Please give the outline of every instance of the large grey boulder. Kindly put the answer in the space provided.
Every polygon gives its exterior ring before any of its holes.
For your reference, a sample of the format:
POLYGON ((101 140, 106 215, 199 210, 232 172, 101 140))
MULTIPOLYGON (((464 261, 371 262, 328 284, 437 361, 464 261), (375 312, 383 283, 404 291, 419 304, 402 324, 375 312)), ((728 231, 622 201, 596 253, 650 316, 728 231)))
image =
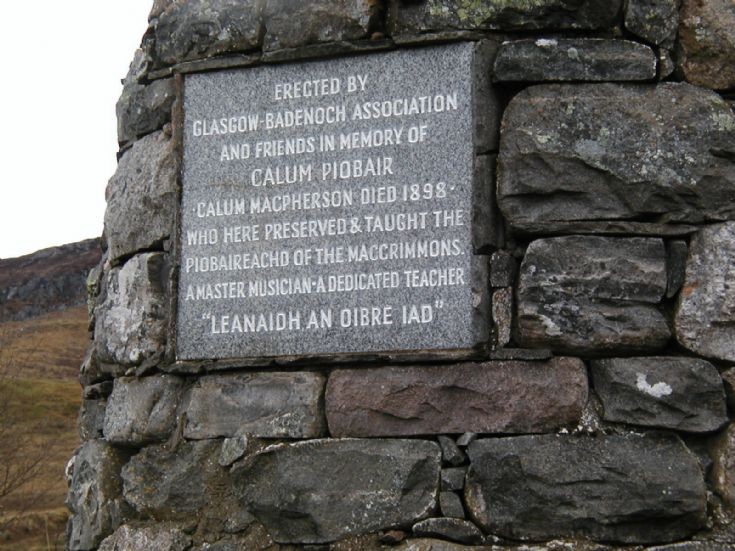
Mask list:
POLYGON ((107 206, 105 214, 105 233, 107 238, 110 261, 114 262, 139 251, 160 247, 164 241, 170 238, 173 231, 175 210, 177 206, 177 192, 178 166, 172 140, 162 132, 157 132, 140 139, 121 158, 115 174, 109 181, 106 192, 107 206))
POLYGON ((262 10, 263 0, 184 0, 170 3, 157 15, 157 22, 154 32, 154 54, 157 67, 171 65, 182 62, 207 58, 220 54, 251 51, 259 48, 262 40, 262 10))
POLYGON ((98 551, 185 551, 191 548, 191 538, 178 528, 166 526, 165 524, 156 524, 158 525, 137 527, 126 525, 121 526, 110 536, 105 539, 101 544, 98 551))
POLYGON ((507 41, 501 44, 494 65, 493 74, 495 81, 627 81, 650 80, 656 76, 656 57, 651 48, 628 40, 622 40, 587 38, 539 38, 507 41))
POLYGON ((317 440, 271 446, 248 460, 233 473, 240 483, 243 499, 248 509, 265 527, 275 542, 301 544, 330 542, 352 534, 367 533, 394 526, 410 526, 418 520, 428 517, 436 506, 441 462, 440 451, 436 443, 418 440, 317 440))
POLYGON ((512 227, 529 232, 607 232, 663 234, 677 231, 692 231, 686 224, 735 218, 735 164, 730 160, 735 151, 735 116, 724 100, 712 92, 682 83, 666 83, 655 85, 607 84, 541 85, 528 88, 513 98, 503 117, 498 165, 498 205, 512 227))
POLYGON ((655 45, 664 44, 673 44, 678 28, 679 16, 678 9, 680 0, 627 0, 624 13, 626 29, 644 40, 655 45))
POLYGON ((231 375, 216 375, 200 377, 187 396, 185 437, 193 439, 228 437, 245 434, 266 438, 311 438, 323 436, 326 428, 323 409, 325 379, 322 375, 312 372, 270 372, 266 373, 242 373, 231 375))
POLYGON ((176 96, 175 82, 173 78, 154 80, 148 84, 142 84, 133 81, 125 83, 122 94, 116 105, 118 142, 124 145, 140 137, 158 130, 171 121, 171 112, 176 96))
POLYGON ((626 543, 650 543, 674 541, 689 536, 704 525, 706 509, 706 491, 702 473, 696 458, 675 436, 627 434, 596 437, 579 437, 548 435, 477 440, 468 447, 471 463, 465 490, 465 501, 473 519, 488 532, 507 538, 525 540, 546 540, 558 537, 578 535, 598 540, 626 543))
POLYGON ((164 355, 167 332, 167 317, 168 305, 167 294, 169 271, 166 254, 158 253, 145 253, 131 258, 121 267, 112 269, 107 275, 104 287, 104 298, 95 309, 95 330, 97 358, 100 362, 125 366, 134 366, 154 364, 164 355))
POLYGON ((540 0, 507 2, 482 2, 462 0, 426 0, 417 2, 395 1, 391 3, 392 35, 408 33, 414 34, 432 31, 461 30, 533 30, 594 29, 612 27, 622 5, 622 0, 540 0))
POLYGON ((295 2, 288 0, 267 0, 264 9, 264 21, 265 27, 264 50, 275 50, 325 42, 357 40, 369 38, 372 31, 377 29, 379 21, 379 3, 372 0, 312 0, 308 2, 295 2))
POLYGON ((726 89, 735 87, 735 4, 730 0, 683 0, 680 14, 679 39, 680 55, 679 62, 687 81, 697 85, 715 89, 726 89))
POLYGON ((178 405, 182 398, 184 383, 183 379, 170 375, 161 375, 141 378, 133 377, 124 377, 115 379, 113 391, 107 403, 104 425, 104 434, 107 441, 114 444, 139 446, 145 444, 164 440, 170 436, 176 425, 178 405))
POLYGON ((234 532, 244 529, 252 522, 252 518, 242 506, 227 471, 218 464, 221 447, 219 440, 180 442, 176 445, 163 445, 149 446, 131 458, 122 471, 124 497, 142 516, 159 520, 170 520, 206 522, 208 530, 234 532))
POLYGON ((664 317, 655 305, 663 298, 667 285, 665 250, 662 239, 646 238, 622 238, 587 236, 567 236, 533 241, 529 246, 522 264, 517 292, 518 304, 518 338, 523 346, 548 347, 560 352, 600 355, 614 351, 629 353, 639 350, 651 351, 662 348, 670 338, 670 330, 664 317))
POLYGON ((120 476, 120 471, 127 458, 125 453, 100 440, 90 440, 78 449, 74 456, 70 487, 65 503, 71 512, 67 532, 67 542, 69 551, 86 551, 96 549, 102 540, 111 533, 130 516, 130 511, 122 497, 122 482, 120 476))
POLYGON ((699 355, 729 361, 735 361, 735 287, 732 283, 735 279, 735 221, 703 228, 691 239, 684 284, 679 296, 674 322, 676 337, 680 344, 699 355))
POLYGON ((584 364, 576 358, 555 358, 549 361, 535 362, 509 361, 418 367, 399 367, 342 369, 332 372, 327 385, 326 402, 327 418, 331 435, 336 436, 366 437, 475 432, 480 433, 522 433, 551 431, 565 425, 577 423, 587 400, 587 376, 584 364))
POLYGON ((708 432, 718 430, 728 422, 725 393, 722 380, 716 368, 708 362, 700 359, 680 357, 639 357, 596 360, 591 363, 591 372, 594 388, 604 407, 603 420, 674 429, 691 432, 708 432))

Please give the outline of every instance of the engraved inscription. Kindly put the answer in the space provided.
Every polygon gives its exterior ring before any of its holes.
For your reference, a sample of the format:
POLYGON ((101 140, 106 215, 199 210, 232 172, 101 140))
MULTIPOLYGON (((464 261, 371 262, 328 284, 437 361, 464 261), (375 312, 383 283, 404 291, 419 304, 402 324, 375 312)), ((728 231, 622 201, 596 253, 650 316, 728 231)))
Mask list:
POLYGON ((185 78, 184 150, 177 347, 178 359, 223 358, 469 348, 477 344, 472 283, 472 208, 474 163, 472 121, 472 44, 460 44, 405 52, 191 75, 185 78))

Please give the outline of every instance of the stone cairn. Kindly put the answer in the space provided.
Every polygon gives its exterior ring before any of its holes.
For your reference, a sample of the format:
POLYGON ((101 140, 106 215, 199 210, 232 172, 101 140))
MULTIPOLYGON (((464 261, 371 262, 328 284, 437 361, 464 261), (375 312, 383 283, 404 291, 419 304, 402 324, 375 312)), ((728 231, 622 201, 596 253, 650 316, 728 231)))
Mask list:
POLYGON ((79 376, 85 393, 78 425, 83 442, 68 465, 68 550, 147 550, 362 549, 443 550, 466 549, 590 549, 723 550, 735 547, 735 367, 735 3, 723 0, 156 0, 118 103, 119 165, 107 188, 106 254, 88 279, 93 339, 79 376), (336 365, 331 357, 299 363, 177 362, 174 348, 181 151, 176 137, 184 74, 393 50, 459 42, 484 44, 488 85, 477 116, 490 135, 477 164, 492 180, 483 247, 492 317, 489 344, 470 357, 425 356, 419 361, 385 357, 336 365))

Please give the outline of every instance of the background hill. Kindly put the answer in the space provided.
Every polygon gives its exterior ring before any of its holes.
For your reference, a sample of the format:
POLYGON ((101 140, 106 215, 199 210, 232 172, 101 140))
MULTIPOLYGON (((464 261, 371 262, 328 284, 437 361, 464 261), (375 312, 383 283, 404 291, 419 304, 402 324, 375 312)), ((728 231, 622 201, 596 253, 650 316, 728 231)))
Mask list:
POLYGON ((79 441, 76 426, 76 420, 81 401, 81 389, 77 380, 78 370, 89 340, 86 301, 86 277, 90 269, 99 262, 101 255, 97 238, 43 250, 22 257, 0 260, 0 403, 0 458, 21 467, 32 465, 33 480, 4 496, 0 487, 0 550, 62 549, 67 512, 64 503, 65 492, 64 467, 79 441))

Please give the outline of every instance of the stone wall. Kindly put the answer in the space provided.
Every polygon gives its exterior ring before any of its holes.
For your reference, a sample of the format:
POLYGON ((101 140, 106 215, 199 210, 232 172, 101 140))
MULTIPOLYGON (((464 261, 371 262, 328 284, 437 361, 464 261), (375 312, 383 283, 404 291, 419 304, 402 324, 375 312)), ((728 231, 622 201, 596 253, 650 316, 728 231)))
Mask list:
POLYGON ((586 0, 480 1, 459 0, 156 0, 118 103, 119 168, 108 184, 104 259, 89 281, 94 337, 80 374, 85 397, 78 425, 84 442, 68 465, 70 519, 67 543, 70 550, 151 550, 354 549, 451 550, 479 544, 495 549, 588 549, 725 550, 735 544, 735 274, 735 4, 727 0, 586 0), (177 269, 176 248, 181 152, 177 138, 182 73, 482 39, 492 46, 490 104, 503 111, 501 122, 490 108, 476 115, 492 132, 482 169, 495 179, 496 198, 486 214, 501 221, 486 245, 493 324, 489 345, 462 359, 445 355, 413 362, 386 360, 336 364, 328 358, 294 365, 278 362, 176 362, 173 346, 177 269))

